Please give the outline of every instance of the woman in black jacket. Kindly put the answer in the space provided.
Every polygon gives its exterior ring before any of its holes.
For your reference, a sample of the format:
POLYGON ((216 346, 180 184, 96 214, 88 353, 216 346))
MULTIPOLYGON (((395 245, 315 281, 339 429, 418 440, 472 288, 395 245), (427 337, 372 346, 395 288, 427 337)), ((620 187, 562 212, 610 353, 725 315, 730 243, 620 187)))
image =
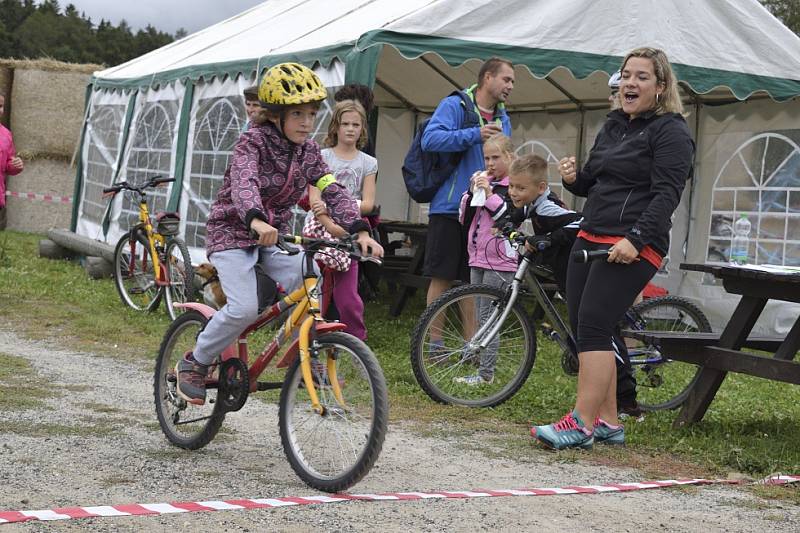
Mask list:
POLYGON ((585 263, 570 262, 567 283, 568 309, 571 323, 577 338, 580 364, 575 409, 555 424, 531 427, 531 435, 547 446, 558 449, 574 447, 591 448, 594 442, 624 444, 624 430, 617 419, 615 362, 612 341, 614 328, 639 293, 656 272, 668 250, 672 214, 677 207, 686 181, 690 175, 694 153, 694 144, 686 123, 674 73, 663 50, 639 47, 628 54, 622 64, 619 92, 613 109, 595 141, 585 165, 578 171, 574 157, 561 159, 559 168, 565 188, 577 196, 588 197, 583 212, 584 220, 572 251, 608 250, 607 259, 585 263))

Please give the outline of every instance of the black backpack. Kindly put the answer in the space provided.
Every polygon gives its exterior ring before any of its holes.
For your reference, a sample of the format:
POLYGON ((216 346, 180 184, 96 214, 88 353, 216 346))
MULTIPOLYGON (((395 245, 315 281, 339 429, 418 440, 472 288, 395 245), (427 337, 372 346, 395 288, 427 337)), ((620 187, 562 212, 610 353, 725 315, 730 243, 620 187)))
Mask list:
MULTIPOLYGON (((402 166, 402 173, 408 193, 417 203, 425 203, 430 202, 441 185, 449 178, 460 162, 465 152, 440 152, 423 150, 421 142, 424 131, 430 121, 430 117, 419 124, 402 166)), ((464 113, 459 129, 480 125, 480 118, 475 110, 474 103, 464 91, 455 91, 448 96, 458 95, 461 99, 461 103, 464 113)))

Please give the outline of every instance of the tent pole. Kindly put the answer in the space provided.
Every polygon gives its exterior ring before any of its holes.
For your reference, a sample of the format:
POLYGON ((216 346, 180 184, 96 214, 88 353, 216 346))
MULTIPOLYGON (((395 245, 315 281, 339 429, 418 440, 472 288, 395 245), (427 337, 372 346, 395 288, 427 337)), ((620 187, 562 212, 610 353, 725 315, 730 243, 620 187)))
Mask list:
POLYGON ((76 178, 73 190, 72 208, 70 228, 72 232, 76 232, 79 212, 83 181, 83 148, 85 140, 90 111, 91 99, 94 85, 90 83, 86 86, 85 97, 85 110, 83 120, 83 126, 78 147, 77 158, 76 178))
POLYGON ((376 76, 375 80, 375 84, 380 87, 392 96, 397 99, 407 108, 415 112, 415 113, 419 113, 420 111, 415 105, 405 98, 395 90, 376 76))
POLYGON ((193 100, 193 96, 195 85, 193 81, 187 79, 179 119, 175 161, 173 171, 173 176, 175 180, 172 187, 171 194, 167 207, 167 211, 178 211, 183 187, 182 187, 185 171, 186 159, 188 140, 188 132, 193 100))
MULTIPOLYGON (((116 183, 120 173, 125 156, 130 130, 138 96, 140 90, 136 89, 131 92, 126 112, 125 120, 123 124, 122 135, 115 171, 112 177, 110 184, 116 183)), ((114 202, 113 199, 107 203, 108 205, 102 221, 103 235, 106 236, 109 228, 111 215, 114 202)))
MULTIPOLYGON (((576 106, 576 110, 580 113, 580 120, 578 133, 576 143, 576 152, 575 154, 577 167, 580 168, 584 146, 585 119, 586 109, 582 102, 559 84, 553 80, 548 75, 544 79, 565 96, 576 106)), ((575 199, 572 207, 576 207, 575 203, 575 199)))
MULTIPOLYGON (((695 189, 697 185, 698 165, 700 161, 697 155, 701 152, 700 147, 701 138, 700 133, 700 120, 701 102, 697 95, 692 94, 695 105, 695 150, 693 164, 693 170, 689 190, 689 217, 687 223, 687 228, 684 242, 684 246, 688 253, 688 242, 695 218, 695 204, 694 200, 695 194, 695 189)), ((685 256, 684 260, 688 259, 685 256)))

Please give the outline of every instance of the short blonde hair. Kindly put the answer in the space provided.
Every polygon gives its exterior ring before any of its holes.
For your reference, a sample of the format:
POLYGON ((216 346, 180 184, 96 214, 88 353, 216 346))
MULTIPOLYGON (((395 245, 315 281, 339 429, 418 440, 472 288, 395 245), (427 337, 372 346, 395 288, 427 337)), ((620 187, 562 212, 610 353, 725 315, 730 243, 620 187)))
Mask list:
MULTIPOLYGON (((646 47, 641 47, 633 50, 626 55, 621 65, 620 72, 624 69, 628 60, 633 57, 646 58, 651 60, 653 66, 657 84, 663 84, 664 88, 656 102, 655 112, 659 115, 667 113, 675 113, 684 114, 684 110, 678 89, 677 82, 674 72, 664 51, 656 48, 646 47)), ((621 101, 619 97, 615 99, 613 109, 621 108, 621 101)))
POLYGON ((547 182, 547 175, 548 163, 541 157, 534 154, 526 154, 515 159, 512 163, 509 169, 509 175, 524 175, 528 177, 536 183, 547 182))
POLYGON ((338 130, 341 124, 343 114, 347 112, 355 112, 359 114, 362 122, 361 131, 356 146, 359 149, 366 145, 367 141, 367 134, 366 113, 364 107, 356 100, 347 99, 336 103, 332 115, 328 128, 327 136, 324 141, 324 145, 328 147, 335 147, 338 143, 338 130))
POLYGON ((493 145, 497 147, 502 153, 510 158, 513 156, 514 148, 512 141, 509 137, 502 133, 496 133, 488 138, 484 143, 484 147, 487 145, 493 145))

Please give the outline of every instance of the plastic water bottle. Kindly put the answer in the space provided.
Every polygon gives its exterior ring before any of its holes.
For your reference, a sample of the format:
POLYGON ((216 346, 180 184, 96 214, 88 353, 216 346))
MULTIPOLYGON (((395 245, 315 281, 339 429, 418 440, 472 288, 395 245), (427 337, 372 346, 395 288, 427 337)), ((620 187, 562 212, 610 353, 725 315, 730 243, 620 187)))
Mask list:
POLYGON ((730 256, 731 264, 737 264, 741 265, 748 263, 749 249, 749 235, 751 228, 751 224, 746 215, 742 215, 734 224, 734 234, 731 247, 730 256))

